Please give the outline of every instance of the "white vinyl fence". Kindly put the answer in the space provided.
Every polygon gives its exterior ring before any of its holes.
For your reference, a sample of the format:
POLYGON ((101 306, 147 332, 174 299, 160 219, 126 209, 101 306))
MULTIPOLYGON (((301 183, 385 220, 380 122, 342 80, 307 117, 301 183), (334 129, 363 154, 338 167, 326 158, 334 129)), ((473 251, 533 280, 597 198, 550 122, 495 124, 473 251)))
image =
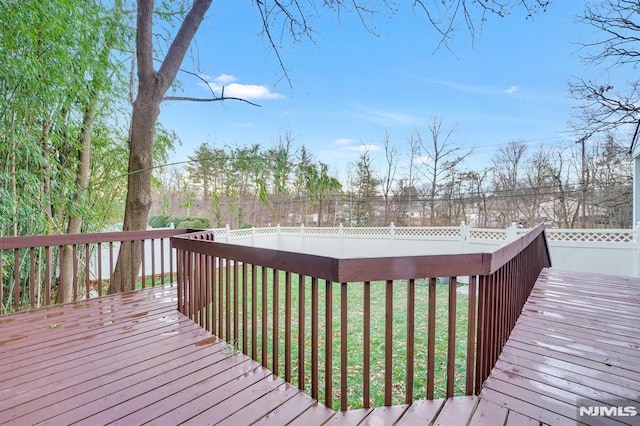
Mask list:
MULTIPOLYGON (((474 252, 490 252, 527 231, 514 226, 504 229, 493 229, 473 228, 463 224, 456 227, 397 227, 393 225, 386 227, 357 228, 343 227, 275 227, 232 230, 227 227, 214 230, 216 240, 236 244, 337 257, 370 257, 465 253, 474 252)), ((640 244, 638 240, 639 229, 598 230, 572 229, 547 229, 546 233, 551 255, 552 267, 563 270, 637 277, 640 273, 640 244)))

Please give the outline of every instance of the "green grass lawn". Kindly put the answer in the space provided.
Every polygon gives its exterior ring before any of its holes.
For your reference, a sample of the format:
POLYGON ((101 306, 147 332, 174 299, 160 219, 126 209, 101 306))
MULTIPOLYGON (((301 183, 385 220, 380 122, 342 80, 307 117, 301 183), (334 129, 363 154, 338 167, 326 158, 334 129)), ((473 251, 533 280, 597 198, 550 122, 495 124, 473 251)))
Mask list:
MULTIPOLYGON (((267 312, 269 334, 265 337, 268 349, 266 363, 269 368, 284 378, 285 348, 285 272, 278 273, 278 306, 274 307, 274 276, 272 270, 267 270, 266 303, 263 307, 263 288, 261 270, 256 272, 257 328, 257 361, 263 362, 261 355, 263 337, 261 332, 262 312, 267 312), (278 309, 278 367, 273 366, 273 310, 278 309)), ((351 409, 363 407, 364 282, 347 284, 347 384, 348 404, 351 409)), ((384 406, 384 388, 385 300, 386 282, 370 282, 371 306, 370 334, 371 338, 370 396, 372 406, 384 406)), ((393 404, 403 404, 406 393, 407 281, 398 280, 393 282, 393 370, 393 404)), ((415 280, 415 353, 413 399, 425 399, 427 383, 428 280, 415 280)), ((436 289, 435 373, 435 398, 444 397, 446 389, 448 318, 448 285, 438 283, 436 289)), ((456 395, 463 395, 464 389, 467 330, 467 295, 457 293, 456 324, 455 389, 456 395)), ((332 370, 332 407, 340 407, 340 315, 341 283, 331 283, 333 309, 330 336, 332 340, 333 365, 332 370)), ((324 280, 318 280, 318 338, 319 400, 325 403, 325 346, 327 338, 325 309, 327 285, 324 280)), ((299 275, 291 274, 292 383, 298 387, 298 359, 299 275)), ((304 387, 306 392, 311 393, 311 279, 306 276, 304 284, 305 323, 304 342, 305 346, 304 387)), ((250 267, 246 278, 248 298, 248 342, 247 353, 251 354, 251 298, 252 296, 250 267)), ((242 277, 239 273, 238 314, 242 318, 242 277)), ((236 347, 242 351, 242 319, 238 327, 236 347)), ((231 285, 230 298, 233 307, 233 285, 231 285)), ((233 334, 225 337, 232 341, 233 334)))

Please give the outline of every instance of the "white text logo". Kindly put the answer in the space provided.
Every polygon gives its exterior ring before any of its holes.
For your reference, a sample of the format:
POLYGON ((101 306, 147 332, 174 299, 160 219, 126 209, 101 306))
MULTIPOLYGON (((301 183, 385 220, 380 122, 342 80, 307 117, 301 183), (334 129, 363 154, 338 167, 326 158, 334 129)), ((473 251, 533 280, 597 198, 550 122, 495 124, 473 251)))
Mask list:
POLYGON ((621 407, 623 406, 590 406, 584 407, 580 406, 579 409, 579 416, 605 416, 609 417, 616 416, 622 416, 626 417, 638 415, 638 411, 635 407, 631 406, 621 407))

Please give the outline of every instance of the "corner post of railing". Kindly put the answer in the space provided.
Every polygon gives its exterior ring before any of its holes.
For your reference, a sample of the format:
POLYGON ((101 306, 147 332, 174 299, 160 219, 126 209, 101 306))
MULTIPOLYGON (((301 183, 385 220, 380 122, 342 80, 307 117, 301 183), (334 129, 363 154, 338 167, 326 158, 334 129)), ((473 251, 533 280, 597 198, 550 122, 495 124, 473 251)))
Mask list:
POLYGON ((390 255, 393 256, 395 255, 396 251, 395 231, 395 226, 394 222, 391 222, 389 227, 390 243, 390 251, 391 251, 390 255))
POLYGON ((467 226, 465 221, 461 221, 460 226, 461 251, 463 253, 468 253, 470 244, 469 243, 469 227, 467 226))
POLYGON ((510 226, 506 228, 507 236, 507 240, 508 242, 516 240, 518 236, 517 231, 517 225, 514 221, 510 226))

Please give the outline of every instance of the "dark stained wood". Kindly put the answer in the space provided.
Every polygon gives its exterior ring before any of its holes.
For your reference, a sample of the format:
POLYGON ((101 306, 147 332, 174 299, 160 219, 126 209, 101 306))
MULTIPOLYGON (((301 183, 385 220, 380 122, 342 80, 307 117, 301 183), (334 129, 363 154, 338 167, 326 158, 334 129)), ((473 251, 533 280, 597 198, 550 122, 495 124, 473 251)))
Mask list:
MULTIPOLYGON (((271 370, 277 375, 279 375, 279 324, 279 270, 272 270, 272 301, 273 305, 272 310, 272 342, 273 340, 271 370)), ((237 309, 236 314, 237 316, 237 309)))
MULTIPOLYGON (((540 275, 496 364, 480 393, 481 400, 491 402, 511 410, 506 423, 522 424, 524 420, 513 412, 547 424, 575 424, 578 419, 578 401, 594 405, 629 404, 640 399, 640 335, 637 331, 640 317, 640 279, 559 271, 545 268, 540 275)), ((620 424, 614 419, 598 417, 599 424, 620 424)))
POLYGON ((333 283, 330 281, 325 281, 325 362, 324 368, 325 380, 325 400, 324 404, 330 408, 332 408, 333 386, 333 283))
POLYGON ((413 425, 430 424, 439 414, 446 400, 442 399, 435 400, 415 401, 406 409, 402 417, 398 421, 397 425, 405 425, 409 426, 413 425))
MULTIPOLYGON (((292 342, 291 330, 292 312, 292 306, 291 273, 286 271, 285 276, 285 354, 284 377, 287 382, 291 382, 291 378, 292 342)), ((247 315, 243 315, 243 319, 246 319, 247 315)), ((242 312, 246 312, 245 307, 242 312)))
POLYGON ((373 408, 365 408, 363 409, 358 409, 346 411, 335 413, 324 425, 358 425, 362 423, 374 410, 373 408))
POLYGON ((397 406, 386 406, 373 409, 360 409, 337 413, 327 424, 344 425, 348 425, 352 424, 378 426, 379 425, 393 425, 401 418, 409 406, 407 405, 399 405, 397 406))
POLYGON ((490 261, 491 265, 490 270, 490 274, 497 270, 515 257, 515 255, 521 252, 533 242, 538 239, 542 242, 537 249, 541 251, 541 256, 544 258, 544 267, 551 267, 551 259, 548 248, 544 231, 545 227, 544 224, 540 224, 517 239, 507 244, 492 252, 490 261))
POLYGON ((465 391, 468 396, 474 394, 474 378, 475 354, 474 352, 475 346, 469 342, 476 342, 476 327, 477 311, 476 307, 477 291, 477 277, 473 276, 469 277, 468 298, 468 308, 467 313, 468 317, 467 334, 466 372, 466 378, 465 391))
MULTIPOLYGON (((640 280, 569 273, 547 269, 541 275, 480 395, 418 402, 404 405, 335 412, 288 383, 177 311, 177 287, 161 286, 0 317, 0 424, 121 424, 189 424, 336 425, 437 424, 448 425, 576 425, 578 397, 584 397, 596 404, 605 403, 610 398, 632 401, 640 400, 640 335, 635 331, 640 320, 640 304, 628 303, 640 297, 640 280)), ((622 424, 611 419, 599 418, 600 424, 622 424)))
MULTIPOLYGON (((288 425, 299 426, 321 425, 334 416, 335 412, 329 409, 317 401, 316 403, 306 410, 301 414, 293 419, 291 422, 287 423, 288 425)), ((284 423, 280 423, 281 426, 284 423)))
POLYGON ((465 275, 480 275, 489 273, 492 254, 480 253, 471 253, 469 254, 454 254, 419 256, 363 258, 339 259, 336 268, 337 280, 341 282, 348 282, 384 280, 402 280, 420 277, 443 277, 465 275))
POLYGON ((492 425, 503 425, 505 422, 510 411, 503 407, 486 400, 480 400, 474 413, 469 423, 469 426, 492 425))
POLYGON ((269 425, 278 426, 288 424, 296 419, 296 417, 301 416, 300 412, 307 414, 307 419, 311 422, 307 424, 318 424, 330 417, 334 415, 333 411, 319 404, 309 396, 301 393, 298 393, 269 412, 256 423, 258 425, 269 425), (315 417, 315 422, 312 418, 315 417))
POLYGON ((428 313, 427 360, 427 399, 431 400, 434 398, 435 376, 435 348, 436 326, 435 316, 436 310, 436 287, 437 280, 434 276, 429 279, 428 313))
POLYGON ((172 248, 206 254, 210 256, 219 256, 250 264, 254 264, 275 269, 288 271, 302 275, 306 275, 339 282, 337 273, 338 267, 338 259, 330 257, 263 248, 245 246, 220 242, 196 240, 184 236, 171 239, 172 248))
POLYGON ((385 335, 384 346, 385 350, 384 361, 384 402, 386 406, 390 406, 392 399, 393 355, 393 347, 392 343, 393 339, 393 280, 387 280, 385 287, 385 335))
POLYGON ((447 348, 447 375, 446 396, 451 398, 454 394, 455 364, 456 329, 456 322, 457 306, 456 302, 457 290, 457 282, 456 277, 450 277, 448 287, 448 307, 447 348))
POLYGON ((414 371, 415 327, 415 279, 410 279, 407 284, 407 320, 406 367, 405 392, 406 396, 405 403, 410 404, 413 400, 414 371))
POLYGON ((267 368, 268 364, 268 330, 269 332, 268 323, 268 281, 267 268, 261 265, 262 290, 261 313, 261 319, 262 321, 260 329, 261 333, 261 362, 263 367, 267 368))
POLYGON ((317 419, 306 424, 319 424, 334 413, 199 326, 177 311, 177 288, 159 286, 135 292, 117 294, 0 318, 0 423, 29 424, 39 423, 56 425, 77 422, 88 424, 176 424, 181 422, 204 424, 223 422, 237 424, 264 419, 317 419))
POLYGON ((448 398, 433 424, 436 425, 446 426, 455 425, 466 425, 475 410, 479 400, 477 396, 467 396, 463 397, 448 398))
MULTIPOLYGON (((305 336, 305 303, 298 302, 298 336, 305 336)), ((305 301, 305 277, 300 274, 298 285, 298 301, 305 301)), ((305 365, 305 350, 304 345, 298 345, 298 366, 302 366, 305 365)), ((305 388, 304 383, 305 374, 304 368, 298 368, 298 388, 302 390, 305 388)), ((255 313, 252 317, 255 318, 255 313)))
POLYGON ((313 399, 318 399, 319 376, 318 371, 318 348, 319 308, 319 299, 318 280, 316 277, 312 277, 311 282, 311 305, 311 354, 311 395, 313 399))
POLYGON ((505 426, 540 426, 541 424, 540 422, 532 418, 523 415, 514 411, 508 411, 508 415, 506 421, 505 426))
POLYGON ((370 357, 371 343, 370 334, 371 330, 370 323, 371 301, 370 282, 365 280, 363 288, 363 349, 363 404, 364 408, 370 408, 370 367, 371 355, 370 357))
POLYGON ((172 247, 181 250, 186 250, 213 256, 221 256, 240 261, 315 277, 335 282, 354 282, 380 280, 408 279, 422 277, 484 275, 491 274, 509 261, 531 243, 538 241, 543 242, 534 245, 545 266, 551 266, 543 225, 539 225, 514 241, 490 253, 448 254, 438 255, 344 259, 271 249, 245 246, 195 238, 194 234, 172 238, 172 247))
POLYGON ((46 247, 83 244, 92 243, 118 242, 142 240, 153 238, 168 238, 192 232, 187 229, 155 229, 153 230, 118 232, 90 233, 48 235, 9 237, 0 238, 0 250, 36 247, 46 247))
POLYGON ((341 411, 346 411, 348 406, 348 393, 347 380, 343 380, 348 376, 348 326, 348 292, 347 283, 341 283, 340 286, 341 290, 340 303, 340 372, 341 377, 340 394, 341 402, 340 407, 341 411))

